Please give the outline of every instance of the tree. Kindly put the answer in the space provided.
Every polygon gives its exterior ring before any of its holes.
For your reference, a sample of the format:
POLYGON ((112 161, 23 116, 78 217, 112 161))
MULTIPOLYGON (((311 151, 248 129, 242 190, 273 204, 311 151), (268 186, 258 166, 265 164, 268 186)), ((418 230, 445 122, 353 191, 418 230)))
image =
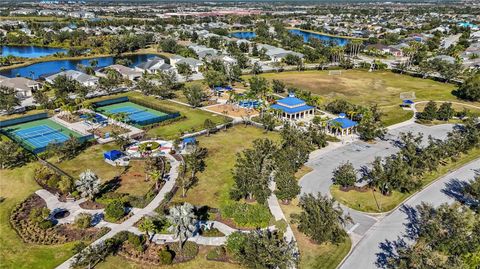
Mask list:
POLYGON ((288 159, 284 158, 280 158, 276 162, 277 169, 275 173, 274 179, 276 184, 276 188, 275 193, 277 197, 287 203, 292 199, 296 197, 300 192, 300 188, 295 177, 295 171, 288 159))
POLYGON ((170 208, 169 213, 167 217, 172 225, 174 237, 179 240, 179 248, 182 249, 184 244, 193 234, 196 229, 195 225, 197 221, 197 217, 194 213, 194 208, 190 203, 186 203, 170 208))
POLYGON ((233 244, 236 248, 234 253, 236 258, 240 263, 248 268, 256 269, 259 268, 277 268, 281 269, 294 268, 296 267, 299 259, 299 254, 295 242, 286 242, 282 235, 275 231, 257 229, 251 232, 244 234, 237 232, 229 236, 227 240, 227 246, 232 246, 233 244), (240 245, 236 242, 231 242, 232 240, 239 241, 243 244, 240 245))
POLYGON ((75 221, 74 222, 76 227, 81 229, 85 229, 90 227, 92 222, 92 215, 91 215, 87 213, 81 213, 75 217, 75 221))
POLYGON ((261 204, 265 203, 271 192, 268 186, 270 181, 270 177, 274 164, 274 155, 277 150, 277 148, 273 141, 266 139, 258 139, 253 141, 253 148, 243 150, 241 154, 237 154, 237 158, 233 173, 235 184, 230 194, 232 198, 238 200, 242 198, 255 199, 261 204))
POLYGON ((151 217, 145 217, 141 224, 138 227, 138 228, 141 232, 145 232, 147 236, 149 244, 152 240, 156 232, 157 233, 159 231, 159 227, 157 227, 156 223, 153 221, 151 217))
POLYGON ((380 119, 380 116, 375 108, 370 108, 365 110, 362 114, 361 119, 357 128, 357 132, 359 133, 361 139, 366 141, 370 141, 376 138, 381 138, 386 134, 386 130, 383 126, 383 124, 380 119))
POLYGON ((284 83, 280 80, 276 80, 275 78, 272 82, 272 89, 274 93, 284 93, 285 91, 285 83, 284 83))
POLYGON ((257 76, 253 76, 253 77, 249 79, 250 87, 250 94, 253 96, 257 96, 265 100, 269 92, 269 84, 267 80, 263 77, 257 76))
POLYGON ((258 62, 255 62, 253 65, 252 70, 252 74, 257 75, 261 73, 262 73, 262 68, 258 62))
POLYGON ((3 86, 0 86, 0 110, 6 110, 9 114, 13 111, 15 107, 20 105, 20 100, 17 98, 15 89, 10 87, 5 86, 1 85, 3 86))
POLYGON ((88 169, 86 170, 80 174, 79 180, 75 181, 76 188, 80 193, 82 197, 85 197, 91 200, 100 190, 100 180, 96 174, 92 171, 88 169))
POLYGON ((469 181, 467 185, 461 190, 464 195, 468 198, 468 205, 474 210, 478 213, 480 210, 480 170, 477 170, 475 174, 474 179, 469 181))
POLYGON ((351 222, 351 217, 343 215, 343 210, 338 205, 334 207, 335 201, 333 198, 331 199, 318 193, 316 198, 313 194, 308 194, 301 197, 299 205, 303 210, 300 214, 292 214, 292 217, 295 223, 298 223, 298 229, 309 237, 318 244, 321 244, 326 242, 339 243, 343 241, 347 235, 343 227, 349 222, 351 222))
POLYGON ((452 107, 452 103, 448 102, 445 102, 441 104, 437 112, 437 119, 440 120, 447 121, 451 119, 454 116, 455 112, 453 108, 452 107))
POLYGON ((207 70, 207 71, 203 73, 204 77, 204 80, 207 85, 212 88, 212 87, 217 86, 223 86, 227 85, 228 78, 227 78, 226 74, 223 73, 218 71, 212 70, 207 70))
POLYGON ((207 132, 207 136, 209 136, 211 131, 215 131, 216 126, 215 121, 214 123, 211 119, 207 118, 204 122, 203 126, 207 132))
POLYGON ((153 94, 155 91, 155 87, 156 87, 151 81, 144 78, 142 78, 137 82, 136 87, 136 88, 142 92, 143 94, 148 95, 153 94))
POLYGON ((420 119, 431 121, 437 118, 437 106, 435 102, 433 101, 429 101, 425 107, 423 112, 422 112, 418 115, 420 119))
POLYGON ((455 92, 456 95, 463 99, 471 101, 479 101, 480 99, 480 74, 476 74, 467 78, 465 81, 455 92))
POLYGON ((188 81, 189 81, 192 75, 193 75, 193 71, 189 64, 185 63, 180 63, 178 64, 177 65, 177 69, 178 73, 185 77, 185 80, 188 81))
POLYGON ((189 171, 191 175, 187 176, 184 172, 181 179, 182 193, 182 197, 186 197, 186 191, 197 181, 196 174, 205 170, 205 164, 204 160, 208 154, 208 150, 205 148, 199 147, 195 145, 190 153, 184 156, 185 162, 185 166, 184 168, 185 172, 189 171))
POLYGON ((21 166, 26 163, 29 159, 27 152, 24 149, 14 142, 10 140, 5 141, 0 141, 0 163, 1 169, 5 169, 10 168, 17 167, 21 166))
POLYGON ((353 166, 348 160, 347 162, 342 164, 333 171, 333 176, 332 180, 335 185, 339 185, 344 189, 354 185, 357 181, 357 175, 356 171, 353 166))
POLYGON ((201 86, 197 84, 192 85, 184 88, 183 93, 187 100, 188 104, 189 104, 193 107, 200 107, 205 99, 206 95, 203 90, 201 86))
POLYGON ((107 204, 107 205, 105 209, 105 213, 106 217, 114 221, 118 220, 124 216, 125 214, 125 208, 123 202, 118 199, 116 199, 107 204))
POLYGON ((48 95, 42 90, 38 90, 33 92, 33 98, 35 102, 36 103, 41 105, 42 107, 47 108, 50 102, 48 95))

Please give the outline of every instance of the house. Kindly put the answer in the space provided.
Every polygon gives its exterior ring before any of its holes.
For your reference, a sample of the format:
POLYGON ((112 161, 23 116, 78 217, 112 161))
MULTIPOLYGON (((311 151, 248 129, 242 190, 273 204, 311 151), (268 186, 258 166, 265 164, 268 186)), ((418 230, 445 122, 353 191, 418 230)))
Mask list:
POLYGON ((213 49, 214 48, 209 48, 205 46, 201 45, 191 44, 193 45, 188 46, 188 48, 192 49, 198 56, 201 59, 207 56, 213 56, 217 55, 217 50, 213 49))
POLYGON ((39 82, 22 77, 7 78, 7 77, 0 76, 0 86, 4 86, 15 89, 17 98, 21 99, 25 99, 31 97, 32 97, 33 92, 40 89, 41 85, 39 82))
POLYGON ((224 65, 229 66, 235 65, 237 62, 238 61, 234 58, 228 55, 219 55, 215 56, 208 56, 207 55, 206 60, 210 62, 216 60, 222 62, 224 65))
POLYGON ((24 8, 26 9, 21 9, 10 11, 10 13, 9 14, 14 16, 17 15, 30 15, 38 13, 36 9, 28 9, 24 8))
POLYGON ((114 64, 101 69, 95 73, 99 76, 106 76, 105 71, 105 69, 111 69, 116 71, 121 74, 124 79, 129 79, 127 80, 135 81, 141 78, 143 73, 141 71, 128 67, 122 65, 114 64))
POLYGON ((41 16, 65 16, 66 14, 66 12, 62 10, 58 10, 44 9, 45 10, 41 10, 37 13, 41 16))
POLYGON ((98 85, 99 78, 94 76, 92 76, 76 70, 66 70, 68 71, 63 71, 59 73, 46 77, 45 80, 50 83, 54 83, 55 78, 59 76, 65 76, 69 79, 74 80, 80 83, 81 85, 89 87, 93 87, 97 85, 98 85))
POLYGON ((279 62, 283 60, 289 54, 298 56, 298 57, 303 59, 304 55, 303 54, 287 50, 273 46, 265 44, 258 44, 257 47, 259 51, 264 50, 266 55, 270 57, 270 59, 274 62, 279 62))
POLYGON ((440 55, 427 59, 430 60, 440 60, 446 62, 450 64, 454 64, 456 61, 456 59, 454 57, 446 55, 440 55))
POLYGON ((278 116, 283 119, 290 120, 296 120, 308 118, 313 117, 314 115, 315 108, 311 106, 307 105, 305 101, 295 97, 294 93, 290 93, 288 97, 282 99, 277 101, 276 104, 271 105, 270 108, 274 109, 278 111, 278 116))
POLYGON ((203 66, 203 62, 199 60, 192 58, 186 58, 178 55, 174 55, 170 60, 171 63, 173 67, 178 68, 176 67, 180 64, 185 64, 189 65, 192 70, 193 71, 198 73, 200 71, 200 67, 203 66))
POLYGON ((68 16, 74 18, 95 18, 95 14, 93 12, 81 11, 73 11, 68 13, 68 16))
POLYGON ((378 43, 379 44, 368 45, 366 48, 368 49, 366 50, 371 49, 376 50, 382 53, 383 54, 390 54, 396 57, 403 57, 403 53, 402 50, 394 47, 378 43))
POLYGON ((145 73, 145 72, 150 74, 155 73, 162 71, 171 70, 172 66, 166 63, 164 59, 159 57, 155 57, 150 59, 135 66, 135 70, 140 72, 145 73))

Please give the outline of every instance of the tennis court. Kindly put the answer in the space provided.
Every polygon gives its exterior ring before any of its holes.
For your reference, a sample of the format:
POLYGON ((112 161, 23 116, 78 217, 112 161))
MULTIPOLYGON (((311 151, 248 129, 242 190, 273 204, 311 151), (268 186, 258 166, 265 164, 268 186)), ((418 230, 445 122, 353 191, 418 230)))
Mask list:
POLYGON ((29 149, 37 153, 44 151, 49 143, 62 143, 68 140, 71 135, 78 138, 83 136, 49 119, 41 119, 43 120, 38 120, 20 124, 11 126, 5 129, 6 133, 11 137, 29 149))
POLYGON ((128 121, 134 124, 141 125, 145 125, 154 123, 159 122, 165 119, 168 114, 152 109, 130 102, 123 102, 115 104, 104 106, 97 109, 98 111, 108 115, 112 115, 121 113, 125 113, 128 118, 128 121))

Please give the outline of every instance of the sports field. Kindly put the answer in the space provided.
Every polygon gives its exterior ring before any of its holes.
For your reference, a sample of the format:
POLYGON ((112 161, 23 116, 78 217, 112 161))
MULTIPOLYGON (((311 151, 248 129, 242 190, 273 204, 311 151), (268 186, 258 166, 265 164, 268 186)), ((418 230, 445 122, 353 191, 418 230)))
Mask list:
POLYGON ((402 110, 399 105, 401 104, 400 93, 407 92, 415 92, 416 97, 415 101, 427 101, 431 100, 440 101, 453 101, 480 106, 480 102, 467 102, 460 100, 452 94, 452 90, 456 89, 456 86, 452 84, 439 82, 428 79, 417 78, 406 75, 398 74, 388 71, 382 71, 370 72, 363 70, 342 70, 341 74, 337 75, 330 75, 328 70, 323 71, 284 72, 278 73, 267 73, 261 75, 270 81, 274 79, 283 81, 287 86, 309 91, 321 97, 324 103, 337 99, 344 99, 355 104, 366 105, 378 104, 385 114, 384 120, 387 125, 398 123, 412 116, 411 113, 402 110))
POLYGON ((124 102, 100 107, 97 110, 107 115, 113 115, 121 113, 125 113, 131 123, 141 125, 145 125, 154 123, 163 120, 163 116, 167 115, 166 113, 162 112, 152 109, 130 102, 124 102))
POLYGON ((82 136, 82 135, 71 130, 49 119, 42 119, 11 126, 5 129, 5 130, 10 136, 29 149, 37 153, 42 151, 51 143, 62 143, 69 139, 71 135, 78 138, 82 136))

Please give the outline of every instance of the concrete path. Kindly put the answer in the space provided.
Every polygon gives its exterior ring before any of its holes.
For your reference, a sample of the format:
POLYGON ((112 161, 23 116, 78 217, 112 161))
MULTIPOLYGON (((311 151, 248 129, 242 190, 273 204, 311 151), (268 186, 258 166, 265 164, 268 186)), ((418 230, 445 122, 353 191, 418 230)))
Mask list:
POLYGON ((381 268, 375 264, 378 258, 377 254, 381 252, 380 244, 388 241, 395 241, 398 237, 402 237, 406 232, 406 225, 408 222, 407 214, 405 209, 411 209, 424 202, 437 206, 443 203, 453 203, 454 199, 446 195, 443 190, 446 188, 446 184, 453 180, 466 181, 473 179, 474 175, 474 170, 480 168, 480 158, 446 175, 431 185, 414 195, 400 207, 389 214, 377 223, 369 230, 365 234, 359 243, 355 246, 353 250, 340 266, 340 268, 351 269, 360 268, 364 269, 373 268, 381 268))
POLYGON ((275 183, 273 180, 269 186, 272 191, 272 193, 268 199, 267 198, 267 203, 270 211, 276 221, 283 220, 287 223, 287 227, 284 236, 287 242, 291 242, 292 240, 296 241, 295 237, 292 230, 289 222, 285 216, 281 208, 278 200, 275 194, 274 193, 275 187, 275 183))

